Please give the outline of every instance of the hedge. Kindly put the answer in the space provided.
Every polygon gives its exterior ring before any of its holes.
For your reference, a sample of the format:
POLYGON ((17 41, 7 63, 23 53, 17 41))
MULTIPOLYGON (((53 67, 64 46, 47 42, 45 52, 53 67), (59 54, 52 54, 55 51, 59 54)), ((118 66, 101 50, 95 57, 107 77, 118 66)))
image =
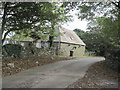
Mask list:
POLYGON ((120 48, 112 48, 108 50, 105 57, 106 61, 106 65, 110 67, 111 69, 119 71, 118 70, 118 69, 120 65, 120 48))
POLYGON ((6 56, 10 57, 8 56, 16 58, 20 58, 21 54, 21 52, 23 48, 21 45, 15 44, 7 44, 2 47, 2 52, 3 56, 8 57, 6 56))
POLYGON ((21 58, 30 57, 28 58, 35 56, 43 56, 44 57, 52 55, 51 50, 50 51, 47 47, 46 49, 41 48, 37 48, 34 46, 30 46, 24 47, 18 44, 7 44, 3 46, 2 49, 3 60, 9 60, 19 58, 23 59, 21 58))

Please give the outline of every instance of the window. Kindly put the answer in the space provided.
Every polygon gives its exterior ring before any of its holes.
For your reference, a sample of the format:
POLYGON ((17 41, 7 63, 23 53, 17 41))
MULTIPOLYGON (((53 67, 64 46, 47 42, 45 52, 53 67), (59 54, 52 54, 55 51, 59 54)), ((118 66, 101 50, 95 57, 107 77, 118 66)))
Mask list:
POLYGON ((72 39, 74 38, 70 37, 71 40, 74 40, 72 39))

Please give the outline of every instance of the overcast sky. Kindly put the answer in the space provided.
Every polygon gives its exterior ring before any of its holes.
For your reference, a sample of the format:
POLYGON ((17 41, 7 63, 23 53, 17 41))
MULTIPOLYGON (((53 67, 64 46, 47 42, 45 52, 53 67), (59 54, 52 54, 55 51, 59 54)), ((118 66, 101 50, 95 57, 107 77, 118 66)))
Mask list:
POLYGON ((69 22, 68 22, 63 25, 62 26, 67 29, 72 30, 76 29, 76 28, 86 31, 87 27, 87 21, 83 20, 85 21, 81 21, 79 18, 78 20, 78 17, 74 14, 78 12, 75 10, 74 11, 70 11, 72 12, 69 14, 73 16, 73 20, 75 21, 69 22))
POLYGON ((67 29, 72 30, 76 29, 76 28, 86 31, 88 30, 86 30, 87 26, 87 21, 81 21, 78 19, 74 19, 74 21, 73 22, 69 22, 63 25, 62 26, 67 29))

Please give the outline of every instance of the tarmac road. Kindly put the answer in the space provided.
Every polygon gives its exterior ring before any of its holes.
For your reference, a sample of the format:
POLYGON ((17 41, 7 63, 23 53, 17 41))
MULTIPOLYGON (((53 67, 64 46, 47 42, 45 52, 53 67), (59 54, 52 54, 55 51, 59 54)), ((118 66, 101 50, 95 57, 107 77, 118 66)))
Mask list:
POLYGON ((71 60, 65 61, 61 61, 46 65, 32 68, 21 72, 14 75, 2 78, 2 87, 5 88, 65 88, 69 85, 73 83, 84 76, 87 70, 90 66, 91 65, 96 62, 104 60, 104 58, 100 57, 81 57, 71 60))
MULTIPOLYGON (((0 51, 0 90, 1 90, 2 87, 2 76, 1 75, 2 75, 2 55, 0 51)), ((1 51, 1 50, 0 50, 1 51)))

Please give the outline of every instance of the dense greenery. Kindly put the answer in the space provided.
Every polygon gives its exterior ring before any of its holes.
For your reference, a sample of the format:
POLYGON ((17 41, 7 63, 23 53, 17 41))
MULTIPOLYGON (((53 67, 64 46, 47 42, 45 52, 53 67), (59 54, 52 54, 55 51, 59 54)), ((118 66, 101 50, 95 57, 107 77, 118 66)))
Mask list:
POLYGON ((79 5, 81 6, 78 6, 79 11, 80 9, 80 14, 78 14, 78 16, 80 19, 84 19, 89 20, 89 25, 88 29, 92 31, 98 31, 96 32, 101 33, 102 36, 111 40, 114 45, 117 44, 115 45, 119 45, 120 41, 119 42, 120 38, 120 22, 119 24, 120 20, 120 2, 110 3, 112 2, 104 3, 99 2, 97 3, 92 2, 90 3, 83 3, 79 5), (101 13, 103 14, 100 14, 101 13))
POLYGON ((108 47, 107 48, 108 44, 107 46, 108 42, 107 44, 108 40, 109 39, 106 39, 99 33, 95 31, 88 31, 86 32, 79 29, 76 29, 74 30, 77 34, 83 41, 86 45, 86 49, 87 51, 95 53, 95 55, 100 56, 104 56, 106 52, 106 50, 108 47))
POLYGON ((86 32, 80 29, 75 29, 72 31, 76 32, 76 33, 81 39, 85 39, 83 37, 85 33, 86 32))
POLYGON ((11 57, 20 58, 22 50, 23 49, 21 45, 13 44, 6 44, 8 45, 4 45, 2 48, 2 55, 3 53, 4 57, 9 57, 7 56, 11 57))
POLYGON ((100 2, 96 2, 84 3, 86 2, 81 3, 78 7, 78 10, 81 12, 77 14, 80 19, 85 19, 89 21, 89 25, 88 30, 89 28, 90 32, 86 32, 87 35, 84 34, 87 40, 83 40, 90 46, 87 46, 89 50, 97 51, 97 53, 100 52, 102 52, 98 54, 102 55, 100 54, 104 55, 106 59, 106 63, 112 68, 116 68, 117 66, 116 64, 120 65, 120 58, 118 53, 120 52, 120 1, 118 2, 108 2, 104 3, 100 2))

